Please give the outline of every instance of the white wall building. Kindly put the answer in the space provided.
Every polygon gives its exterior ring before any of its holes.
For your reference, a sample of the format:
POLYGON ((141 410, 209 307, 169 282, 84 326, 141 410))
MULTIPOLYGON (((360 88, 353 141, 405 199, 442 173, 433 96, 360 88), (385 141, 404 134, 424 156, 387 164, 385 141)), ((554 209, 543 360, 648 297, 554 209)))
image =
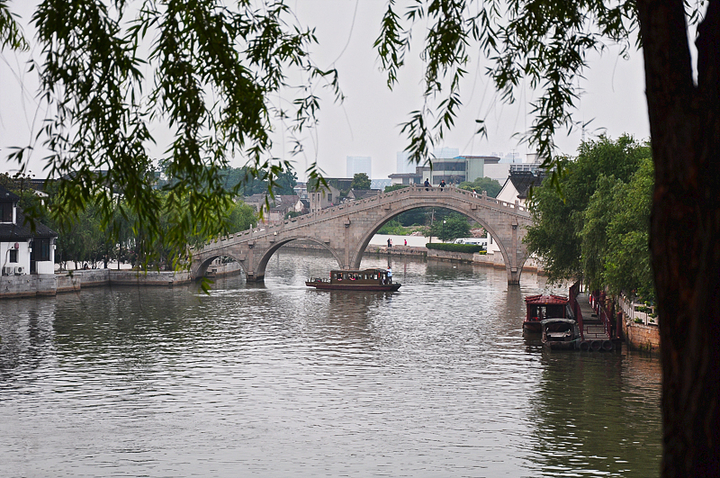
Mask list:
POLYGON ((0 186, 0 274, 5 275, 54 274, 54 263, 55 241, 58 235, 45 225, 36 222, 34 233, 26 223, 23 212, 17 205, 20 198, 15 194, 0 186))

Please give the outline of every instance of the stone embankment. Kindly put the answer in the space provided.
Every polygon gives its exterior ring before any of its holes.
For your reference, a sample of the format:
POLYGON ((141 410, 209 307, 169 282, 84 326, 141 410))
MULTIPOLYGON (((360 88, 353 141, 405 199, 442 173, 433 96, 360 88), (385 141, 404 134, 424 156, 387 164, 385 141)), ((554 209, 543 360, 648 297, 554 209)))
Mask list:
MULTIPOLYGON (((77 292, 85 288, 105 286, 152 286, 171 287, 175 285, 188 284, 192 282, 192 278, 189 272, 153 271, 148 272, 125 269, 121 270, 107 269, 91 269, 49 274, 41 274, 6 276, 0 276, 0 298, 14 298, 48 296, 54 296, 61 293, 77 292)), ((236 274, 241 270, 238 263, 216 264, 208 268, 213 276, 236 274)))
POLYGON ((652 352, 660 352, 660 337, 657 319, 648 314, 646 311, 641 311, 642 304, 637 304, 621 296, 617 302, 619 307, 622 312, 622 331, 623 337, 630 348, 652 352))
MULTIPOLYGON (((391 247, 370 245, 365 249, 365 254, 412 256, 421 257, 430 260, 465 263, 480 264, 500 269, 505 269, 505 264, 501 253, 476 254, 453 252, 433 249, 429 249, 425 247, 414 247, 401 245, 391 247)), ((523 271, 528 272, 534 272, 541 274, 544 272, 541 264, 532 258, 529 258, 523 267, 523 271)))

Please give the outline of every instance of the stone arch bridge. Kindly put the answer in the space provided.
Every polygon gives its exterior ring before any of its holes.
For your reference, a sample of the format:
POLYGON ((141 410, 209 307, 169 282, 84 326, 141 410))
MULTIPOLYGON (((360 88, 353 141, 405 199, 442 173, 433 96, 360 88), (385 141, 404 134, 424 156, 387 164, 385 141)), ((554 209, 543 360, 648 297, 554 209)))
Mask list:
POLYGON ((509 284, 519 284, 521 272, 528 255, 523 239, 531 222, 529 212, 517 202, 513 204, 463 190, 452 187, 441 188, 437 187, 412 186, 365 199, 352 201, 317 212, 300 216, 276 225, 264 225, 215 240, 193 252, 191 271, 194 278, 203 276, 211 262, 218 257, 227 256, 239 261, 248 281, 263 281, 267 262, 280 247, 294 240, 312 241, 324 247, 336 258, 340 269, 359 269, 364 252, 371 239, 384 223, 401 213, 412 209, 424 207, 445 208, 465 215, 478 223, 488 231, 497 244, 504 259, 509 284))

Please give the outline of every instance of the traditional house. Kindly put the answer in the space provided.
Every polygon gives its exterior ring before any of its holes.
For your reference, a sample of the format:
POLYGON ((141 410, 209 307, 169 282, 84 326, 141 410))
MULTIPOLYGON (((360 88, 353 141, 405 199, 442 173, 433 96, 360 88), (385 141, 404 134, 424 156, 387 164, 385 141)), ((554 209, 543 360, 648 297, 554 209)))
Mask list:
POLYGON ((43 224, 36 222, 34 231, 26 221, 22 209, 18 206, 19 196, 0 186, 0 274, 5 275, 54 274, 54 262, 55 240, 59 235, 43 224))
POLYGON ((334 206, 340 203, 340 190, 328 183, 328 187, 312 191, 308 193, 311 213, 319 211, 328 207, 334 206))

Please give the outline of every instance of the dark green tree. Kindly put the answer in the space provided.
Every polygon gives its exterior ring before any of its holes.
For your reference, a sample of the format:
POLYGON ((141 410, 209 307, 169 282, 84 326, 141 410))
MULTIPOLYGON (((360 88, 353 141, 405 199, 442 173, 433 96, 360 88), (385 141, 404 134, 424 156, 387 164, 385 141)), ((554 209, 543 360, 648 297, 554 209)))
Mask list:
POLYGON ((431 235, 436 237, 444 242, 451 241, 457 238, 464 237, 468 237, 470 234, 470 225, 467 217, 457 213, 451 213, 444 217, 439 218, 434 221, 430 231, 431 235))
POLYGON ((401 189, 409 187, 408 185, 400 184, 394 184, 396 185, 386 186, 384 190, 385 193, 401 189))
POLYGON ((371 189, 371 181, 369 177, 368 177, 366 173, 355 173, 351 185, 351 189, 360 190, 367 190, 371 189))
POLYGON ((649 240, 649 230, 654 180, 654 168, 650 158, 646 158, 641 161, 640 167, 628 184, 621 187, 615 198, 616 212, 611 218, 607 227, 608 245, 604 268, 604 278, 612 293, 622 291, 635 292, 639 296, 652 302, 656 298, 650 261, 649 240))
MULTIPOLYGON (((647 158, 651 155, 648 146, 635 142, 630 136, 623 136, 615 141, 605 137, 583 143, 579 148, 577 158, 572 161, 567 158, 560 160, 559 165, 564 172, 559 178, 560 188, 551 176, 545 179, 541 187, 535 189, 529 205, 535 223, 528 229, 526 240, 530 251, 536 253, 546 261, 546 270, 551 280, 585 278, 586 271, 592 274, 586 278, 593 282, 603 270, 598 264, 592 265, 598 256, 590 251, 605 248, 608 217, 603 216, 599 225, 591 224, 586 226, 585 212, 601 184, 606 188, 612 188, 612 181, 629 182, 643 158, 647 158), (583 238, 582 233, 585 228, 588 241, 583 252, 583 238), (598 238, 592 232, 599 234, 600 242, 592 242, 598 238), (584 257, 588 268, 583 267, 584 257)), ((604 213, 602 201, 598 201, 598 208, 604 213)))
POLYGON ((249 229, 253 225, 258 223, 258 218, 254 208, 240 201, 233 206, 229 214, 228 221, 227 232, 231 234, 249 229))
POLYGON ((497 197, 497 194, 502 190, 502 185, 496 180, 486 177, 478 178, 473 181, 467 181, 459 184, 459 188, 470 191, 474 190, 480 195, 482 191, 486 191, 488 197, 497 197))

